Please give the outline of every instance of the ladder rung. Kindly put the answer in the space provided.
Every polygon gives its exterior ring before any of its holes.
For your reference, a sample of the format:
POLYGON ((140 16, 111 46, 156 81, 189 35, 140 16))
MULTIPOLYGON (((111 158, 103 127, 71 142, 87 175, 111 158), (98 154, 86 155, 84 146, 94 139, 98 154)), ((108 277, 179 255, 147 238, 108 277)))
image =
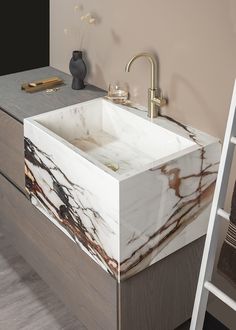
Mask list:
POLYGON ((223 218, 228 221, 230 220, 230 214, 223 210, 224 209, 219 208, 217 211, 217 214, 223 218))
POLYGON ((204 285, 204 287, 218 298, 235 311, 236 311, 236 301, 235 301, 223 292, 210 282, 206 281, 204 285))
POLYGON ((232 143, 236 145, 236 137, 232 137, 231 140, 232 143))

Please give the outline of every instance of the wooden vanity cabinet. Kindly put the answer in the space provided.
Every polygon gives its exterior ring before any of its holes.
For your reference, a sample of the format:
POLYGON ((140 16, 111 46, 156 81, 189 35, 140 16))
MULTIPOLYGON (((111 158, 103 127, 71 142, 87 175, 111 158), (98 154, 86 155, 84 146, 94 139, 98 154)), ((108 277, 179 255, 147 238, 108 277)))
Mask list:
POLYGON ((4 93, 4 99, 0 101, 0 219, 1 229, 23 257, 49 285, 56 294, 71 310, 89 330, 172 330, 191 317, 193 303, 204 242, 204 238, 199 239, 181 249, 129 279, 119 283, 107 273, 34 207, 30 203, 24 191, 23 126, 23 118, 42 112, 42 99, 45 98, 44 111, 60 107, 103 95, 104 92, 92 86, 90 92, 82 91, 75 95, 68 87, 59 94, 48 98, 42 93, 35 97, 24 94, 17 89, 19 81, 39 79, 47 74, 62 76, 69 86, 70 76, 49 67, 16 74, 0 77, 0 94, 4 93))

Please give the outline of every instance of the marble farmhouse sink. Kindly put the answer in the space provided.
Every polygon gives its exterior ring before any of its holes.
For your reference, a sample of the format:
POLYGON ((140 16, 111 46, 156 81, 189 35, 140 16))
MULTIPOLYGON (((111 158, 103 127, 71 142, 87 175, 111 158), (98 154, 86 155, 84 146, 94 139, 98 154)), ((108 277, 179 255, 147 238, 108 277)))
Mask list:
POLYGON ((218 140, 208 135, 180 124, 169 118, 160 117, 154 120, 147 119, 145 112, 131 108, 116 105, 102 98, 100 98, 24 119, 26 189, 29 194, 31 202, 102 267, 119 281, 135 274, 206 233, 209 211, 217 173, 220 154, 220 145, 218 140))

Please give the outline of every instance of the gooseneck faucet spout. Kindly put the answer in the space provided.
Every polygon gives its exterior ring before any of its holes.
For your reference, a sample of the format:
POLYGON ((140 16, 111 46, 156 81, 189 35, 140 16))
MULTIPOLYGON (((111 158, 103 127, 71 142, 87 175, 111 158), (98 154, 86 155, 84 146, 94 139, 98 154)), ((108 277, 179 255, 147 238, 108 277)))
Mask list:
POLYGON ((155 57, 151 54, 147 53, 143 52, 145 53, 140 53, 131 58, 129 62, 127 64, 124 71, 129 72, 130 68, 133 62, 137 59, 141 57, 146 57, 149 61, 151 65, 151 78, 150 87, 148 90, 148 116, 152 118, 156 118, 158 115, 158 111, 157 107, 161 107, 167 104, 167 100, 163 98, 158 98, 157 96, 158 92, 157 83, 157 63, 155 57))
POLYGON ((130 60, 126 65, 125 70, 126 72, 130 72, 130 68, 133 62, 137 59, 141 57, 146 57, 149 61, 151 65, 151 89, 156 89, 157 87, 157 63, 155 58, 151 54, 147 53, 139 53, 130 59, 130 60))

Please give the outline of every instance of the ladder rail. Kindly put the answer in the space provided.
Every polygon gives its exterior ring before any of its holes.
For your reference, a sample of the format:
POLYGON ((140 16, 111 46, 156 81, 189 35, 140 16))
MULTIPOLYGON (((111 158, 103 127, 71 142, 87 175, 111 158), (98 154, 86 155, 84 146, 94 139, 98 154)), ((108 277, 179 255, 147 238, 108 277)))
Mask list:
POLYGON ((212 275, 216 253, 220 227, 218 210, 224 208, 225 197, 226 195, 230 172, 234 151, 234 146, 236 131, 236 81, 235 81, 232 99, 226 129, 218 175, 212 205, 209 222, 205 244, 198 282, 193 311, 190 330, 202 330, 206 309, 209 291, 205 288, 204 284, 206 281, 210 282, 212 275))

